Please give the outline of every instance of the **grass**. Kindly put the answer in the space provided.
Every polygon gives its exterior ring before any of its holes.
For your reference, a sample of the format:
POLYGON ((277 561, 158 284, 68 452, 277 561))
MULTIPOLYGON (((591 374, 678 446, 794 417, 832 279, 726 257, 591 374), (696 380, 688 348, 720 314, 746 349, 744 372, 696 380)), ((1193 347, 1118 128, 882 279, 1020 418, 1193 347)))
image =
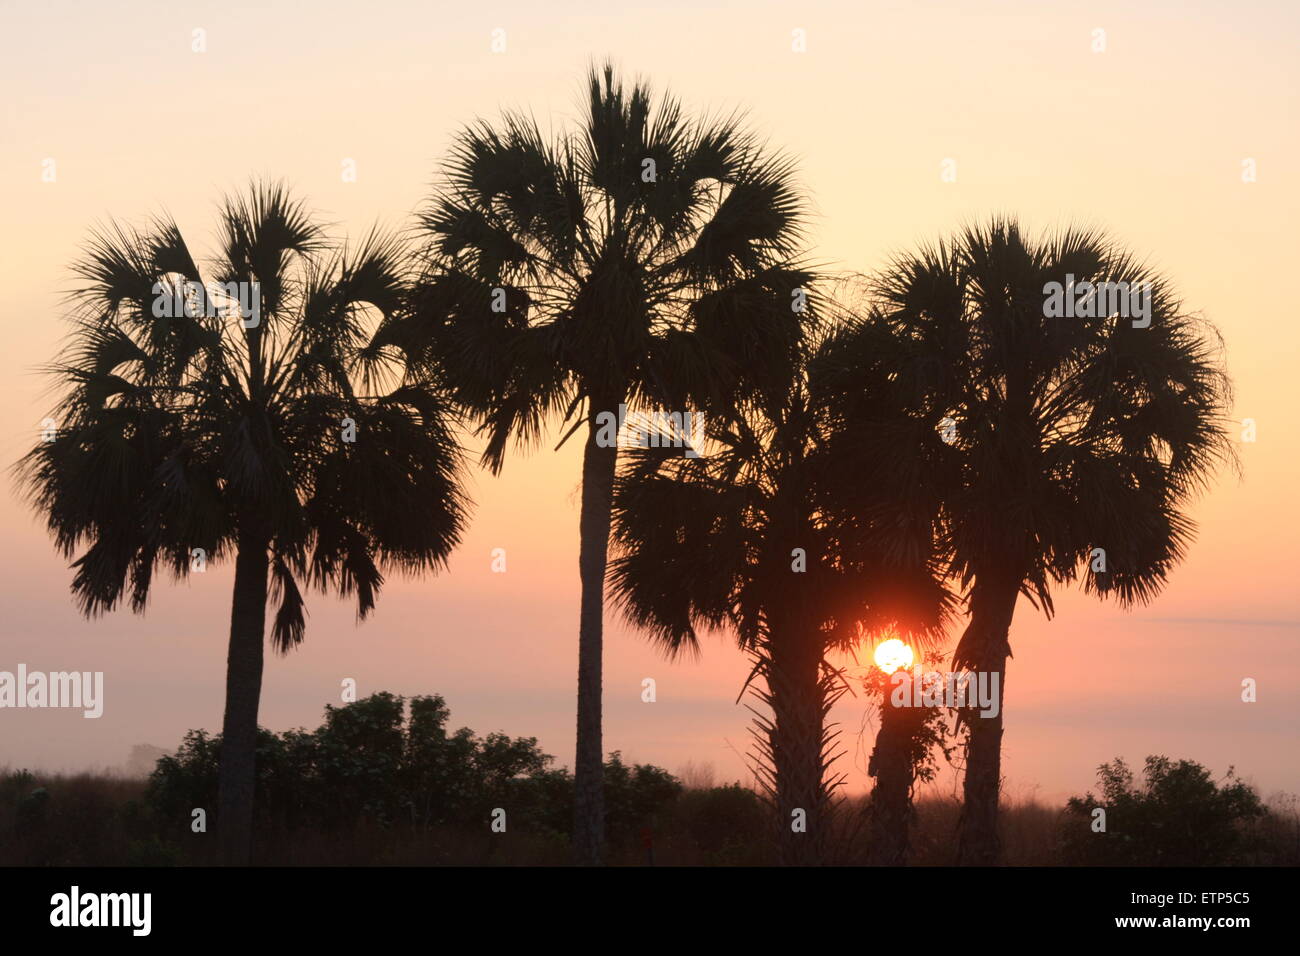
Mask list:
MULTIPOLYGON (((97 773, 53 774, 0 771, 0 866, 206 865, 212 863, 212 833, 191 833, 187 822, 166 825, 149 814, 144 778, 97 773)), ((328 833, 288 832, 259 834, 255 859, 259 863, 294 866, 565 865, 569 860, 567 841, 559 833, 491 832, 486 823, 480 833, 436 827, 380 826, 364 821, 351 829, 328 833)), ((738 785, 720 787, 700 778, 663 812, 653 835, 653 851, 638 845, 609 848, 611 865, 646 865, 652 852, 655 865, 764 865, 771 862, 766 817, 753 794, 738 785)), ((1001 816, 1005 864, 1015 866, 1057 866, 1063 810, 1031 799, 1005 802, 1001 816)), ((1294 865, 1300 861, 1300 813, 1294 796, 1278 795, 1269 801, 1270 815, 1250 825, 1252 854, 1245 862, 1260 865, 1294 865)), ((960 802, 952 797, 928 796, 918 801, 911 841, 913 866, 951 865, 960 802)), ((834 862, 857 864, 866 859, 865 797, 853 797, 841 804, 834 862)))

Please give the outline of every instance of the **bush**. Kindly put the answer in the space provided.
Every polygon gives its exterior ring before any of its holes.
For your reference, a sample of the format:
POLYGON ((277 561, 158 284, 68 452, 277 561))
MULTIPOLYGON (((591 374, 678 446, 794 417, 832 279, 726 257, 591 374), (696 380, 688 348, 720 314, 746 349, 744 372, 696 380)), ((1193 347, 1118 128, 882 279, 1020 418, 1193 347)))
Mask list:
POLYGON ((752 864, 765 862, 770 843, 771 811, 756 792, 737 783, 687 792, 679 803, 678 814, 684 834, 699 852, 701 864, 752 864))
POLYGON ((636 765, 629 767, 622 763, 620 752, 614 751, 604 766, 604 788, 607 841, 614 847, 638 846, 642 830, 648 828, 652 831, 658 829, 668 808, 682 794, 683 786, 675 777, 663 769, 649 765, 636 765))
POLYGON ((1063 860, 1066 864, 1131 866, 1136 865, 1182 866, 1238 864, 1251 849, 1246 835, 1251 822, 1267 813, 1254 789, 1236 778, 1230 767, 1222 784, 1216 784, 1207 768, 1188 760, 1173 761, 1163 756, 1147 757, 1141 786, 1134 786, 1134 775, 1121 758, 1097 768, 1102 796, 1096 797, 1091 793, 1068 800, 1062 832, 1063 860), (1104 806, 1106 832, 1093 832, 1093 810, 1104 806))
MULTIPOLYGON (((538 749, 536 738, 513 738, 497 732, 480 738, 467 728, 448 733, 449 710, 441 696, 414 697, 408 701, 386 692, 340 707, 326 706, 325 723, 314 732, 297 730, 278 735, 259 729, 257 756, 256 826, 261 833, 328 832, 366 827, 456 828, 472 834, 486 834, 495 808, 506 809, 508 833, 524 832, 547 838, 566 838, 572 827, 573 781, 567 770, 550 768, 554 758, 538 749)), ((190 730, 176 754, 160 759, 149 781, 146 802, 151 812, 174 832, 189 833, 192 809, 205 808, 214 822, 221 737, 190 730)), ((605 767, 607 827, 611 844, 628 845, 682 790, 680 782, 662 769, 647 765, 625 766, 616 751, 605 767)))

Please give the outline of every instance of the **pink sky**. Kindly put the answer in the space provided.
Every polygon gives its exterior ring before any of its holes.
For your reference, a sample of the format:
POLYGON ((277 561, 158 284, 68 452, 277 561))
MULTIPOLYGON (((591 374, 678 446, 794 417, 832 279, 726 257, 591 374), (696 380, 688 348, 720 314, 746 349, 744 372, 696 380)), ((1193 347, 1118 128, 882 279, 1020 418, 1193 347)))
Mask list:
MULTIPOLYGON (((359 233, 376 219, 399 224, 425 196, 449 137, 460 123, 520 105, 558 124, 575 115, 581 75, 590 57, 608 55, 700 108, 747 108, 754 126, 797 157, 816 208, 813 254, 832 269, 872 270, 891 253, 991 212, 1015 212, 1034 228, 1081 221, 1105 227, 1156 263, 1223 332, 1237 389, 1236 417, 1256 420, 1258 441, 1240 446, 1244 477, 1225 476, 1193 512, 1202 529, 1190 556, 1156 605, 1130 613, 1066 593, 1051 624, 1022 602, 1013 631, 1005 748, 1009 792, 1059 797, 1090 785, 1096 765, 1120 754, 1136 765, 1150 752, 1197 759, 1220 773, 1231 763, 1264 791, 1300 791, 1300 609, 1296 595, 1297 306, 1286 285, 1294 270, 1299 168, 1297 13, 1288 4, 1128 3, 662 3, 635 5, 486 3, 453 15, 430 3, 370 3, 361 15, 334 4, 136 4, 127 12, 74 3, 8 3, 0 16, 0 76, 6 96, 0 155, 0 275, 5 291, 0 458, 11 463, 34 441, 50 403, 35 368, 52 357, 62 334, 60 298, 71 282, 67 269, 94 221, 170 210, 191 239, 210 240, 217 197, 255 174, 284 177, 341 232, 359 233), (1259 681, 1258 703, 1239 701, 1244 677, 1259 681), (507 52, 490 53, 492 29, 506 29, 507 52), (940 162, 956 159, 957 182, 940 182, 940 162), (791 52, 793 29, 806 30, 807 53, 791 52), (1258 182, 1241 182, 1245 158, 1255 159, 1258 182), (206 30, 206 53, 191 52, 194 29, 206 30), (341 181, 343 160, 356 160, 357 182, 341 181), (1106 52, 1091 52, 1095 28, 1106 30, 1106 52), (41 182, 43 160, 55 160, 57 181, 41 182)), ((569 764, 573 740, 577 607, 577 441, 511 459, 501 479, 474 472, 475 522, 445 577, 389 583, 372 620, 358 627, 348 605, 313 596, 306 645, 267 667, 261 721, 273 729, 315 725, 348 676, 362 692, 443 693, 457 725, 539 737, 544 748, 569 764), (490 552, 507 548, 508 573, 490 573, 490 552)), ((157 588, 147 615, 80 620, 68 596, 69 571, 9 487, 0 499, 0 670, 104 670, 106 711, 97 721, 66 711, 0 711, 0 765, 61 769, 122 765, 133 743, 173 747, 187 728, 220 726, 230 579, 227 568, 157 588)), ((734 703, 746 664, 726 640, 707 640, 702 660, 668 663, 612 615, 607 630, 605 749, 678 771, 687 761, 714 764, 719 779, 742 779, 748 712, 734 703), (642 678, 657 679, 658 701, 641 703, 642 678)), ((860 698, 840 706, 852 789, 862 789, 870 742, 860 698)))

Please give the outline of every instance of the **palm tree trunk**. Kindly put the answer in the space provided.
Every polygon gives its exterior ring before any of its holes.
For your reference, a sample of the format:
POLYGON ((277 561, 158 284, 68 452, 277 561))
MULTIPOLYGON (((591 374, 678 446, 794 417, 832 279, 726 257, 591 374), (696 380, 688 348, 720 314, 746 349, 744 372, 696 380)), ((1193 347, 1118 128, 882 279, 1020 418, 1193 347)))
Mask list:
POLYGON ((603 447, 597 441, 596 415, 602 411, 617 411, 618 402, 610 403, 592 399, 589 410, 588 434, 584 452, 580 524, 580 559, 581 595, 575 773, 574 831, 573 838, 575 861, 584 865, 598 865, 602 862, 604 835, 602 706, 603 602, 614 479, 617 461, 617 446, 603 447))
POLYGON ((218 823, 220 858, 226 865, 249 865, 251 850, 258 712, 263 669, 265 616, 269 564, 267 535, 254 532, 241 532, 238 544, 227 665, 226 697, 219 770, 218 823))
POLYGON ((958 863, 962 865, 997 865, 1002 851, 998 827, 998 807, 1001 778, 1001 751, 1006 662, 1010 654, 1008 636, 1020 584, 1004 578, 983 583, 977 578, 971 600, 971 618, 954 655, 954 667, 997 676, 998 694, 996 715, 981 717, 979 707, 966 707, 961 715, 969 728, 966 755, 963 807, 959 823, 958 863))
POLYGON ((766 675, 773 718, 769 733, 777 815, 779 857, 782 865, 819 865, 823 860, 829 799, 824 786, 824 717, 820 666, 822 657, 819 641, 785 633, 776 635, 767 648, 766 675), (795 827, 801 811, 802 827, 795 827))
MULTIPOLYGON (((867 771, 876 778, 870 802, 870 838, 868 861, 870 865, 899 866, 905 864, 910 844, 909 833, 912 811, 911 794, 914 772, 911 758, 912 738, 924 718, 923 710, 915 707, 895 707, 892 702, 895 688, 891 682, 886 688, 881 713, 881 725, 867 771)), ((910 700, 912 691, 908 675, 904 688, 910 700)))

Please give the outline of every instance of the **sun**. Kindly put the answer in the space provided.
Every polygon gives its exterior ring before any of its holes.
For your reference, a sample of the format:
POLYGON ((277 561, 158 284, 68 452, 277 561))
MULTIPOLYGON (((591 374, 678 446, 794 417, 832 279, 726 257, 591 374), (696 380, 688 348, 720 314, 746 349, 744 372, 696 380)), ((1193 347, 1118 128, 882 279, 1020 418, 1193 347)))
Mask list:
POLYGON ((876 666, 887 674, 891 674, 900 668, 907 668, 911 666, 914 660, 914 653, 911 647, 898 638, 882 641, 875 649, 873 657, 876 666))

